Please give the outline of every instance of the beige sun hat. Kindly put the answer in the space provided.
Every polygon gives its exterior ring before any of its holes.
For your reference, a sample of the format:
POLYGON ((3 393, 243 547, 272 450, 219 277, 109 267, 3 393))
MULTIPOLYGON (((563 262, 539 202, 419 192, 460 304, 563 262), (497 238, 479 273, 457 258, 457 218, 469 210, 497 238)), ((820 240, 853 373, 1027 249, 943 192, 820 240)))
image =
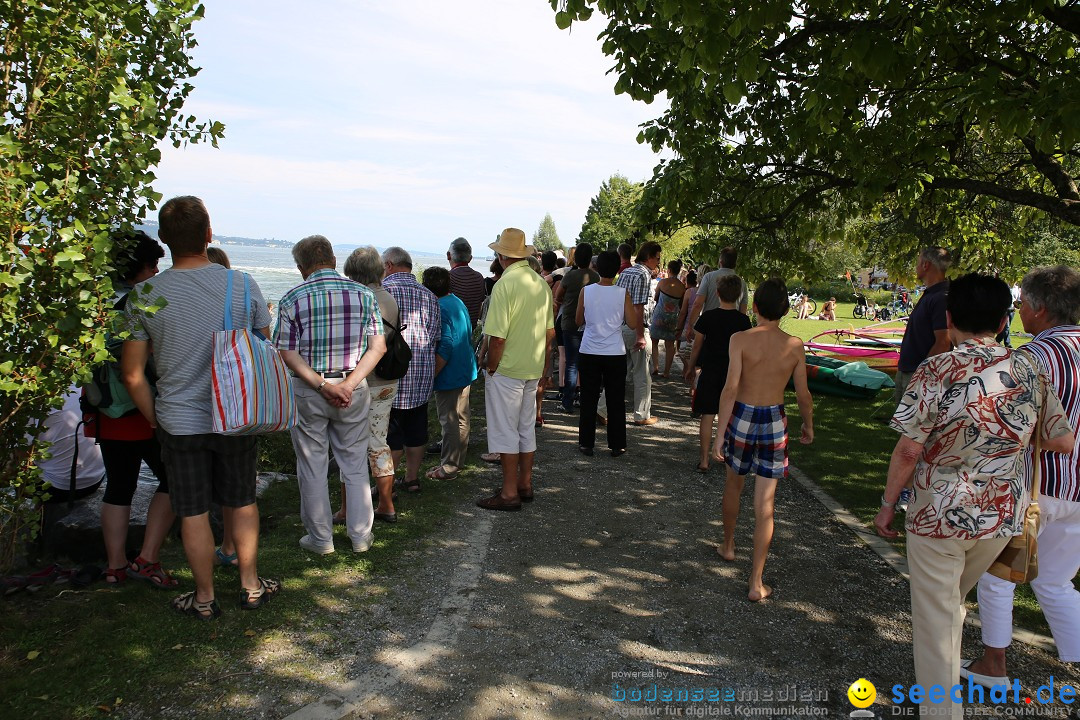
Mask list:
POLYGON ((495 252, 504 256, 514 258, 524 258, 535 254, 535 247, 526 244, 526 235, 522 230, 515 228, 506 228, 501 233, 498 240, 494 243, 489 244, 489 248, 495 252))

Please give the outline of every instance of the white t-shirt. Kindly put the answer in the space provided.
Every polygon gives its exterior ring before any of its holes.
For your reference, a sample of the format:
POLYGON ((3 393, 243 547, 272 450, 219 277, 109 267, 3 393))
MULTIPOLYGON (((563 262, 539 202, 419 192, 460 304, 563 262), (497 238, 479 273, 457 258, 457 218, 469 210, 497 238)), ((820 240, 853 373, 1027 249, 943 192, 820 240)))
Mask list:
POLYGON ((625 310, 626 289, 619 286, 607 286, 596 284, 589 284, 582 289, 581 295, 585 303, 584 319, 585 323, 580 352, 595 355, 624 355, 626 351, 622 334, 625 310))
POLYGON ((93 438, 86 438, 78 424, 82 419, 79 401, 81 391, 74 384, 69 390, 62 408, 52 412, 44 421, 45 430, 38 436, 38 441, 51 443, 48 451, 51 457, 37 460, 38 467, 42 470, 43 478, 52 484, 57 491, 67 490, 70 486, 72 460, 77 442, 78 448, 78 458, 76 468, 76 490, 92 486, 100 481, 106 472, 100 451, 93 438))

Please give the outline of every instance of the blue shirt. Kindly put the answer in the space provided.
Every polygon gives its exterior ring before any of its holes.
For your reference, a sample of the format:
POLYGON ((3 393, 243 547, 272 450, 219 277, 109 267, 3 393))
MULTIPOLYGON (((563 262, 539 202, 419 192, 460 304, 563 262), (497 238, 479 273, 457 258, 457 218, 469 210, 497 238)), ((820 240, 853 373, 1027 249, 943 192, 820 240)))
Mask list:
POLYGON ((456 295, 449 294, 438 299, 441 316, 441 334, 436 351, 437 355, 445 360, 446 364, 435 377, 433 389, 437 391, 459 389, 470 385, 477 377, 476 357, 472 345, 472 323, 466 306, 456 295))

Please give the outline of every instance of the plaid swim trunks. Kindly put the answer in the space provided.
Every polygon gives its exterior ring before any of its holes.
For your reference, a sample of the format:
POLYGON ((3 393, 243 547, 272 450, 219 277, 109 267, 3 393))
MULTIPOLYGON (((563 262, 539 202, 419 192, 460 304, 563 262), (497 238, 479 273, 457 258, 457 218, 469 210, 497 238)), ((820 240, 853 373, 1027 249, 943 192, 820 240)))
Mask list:
POLYGON ((765 406, 752 406, 736 401, 726 433, 724 447, 725 461, 739 476, 755 472, 759 477, 776 478, 786 477, 788 462, 787 447, 788 443, 786 414, 783 405, 765 406))

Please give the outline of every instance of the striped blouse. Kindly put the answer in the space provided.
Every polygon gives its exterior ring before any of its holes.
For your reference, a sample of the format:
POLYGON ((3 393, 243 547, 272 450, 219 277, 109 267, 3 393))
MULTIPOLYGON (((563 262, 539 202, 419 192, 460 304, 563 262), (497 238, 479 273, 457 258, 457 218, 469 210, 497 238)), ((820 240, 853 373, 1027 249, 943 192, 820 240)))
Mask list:
MULTIPOLYGON (((1071 426, 1080 430, 1080 326, 1066 325, 1047 329, 1017 351, 1028 354, 1048 378, 1061 402, 1071 426)), ((1046 495, 1074 502, 1080 502, 1080 440, 1071 455, 1049 452, 1042 452, 1041 479, 1041 492, 1046 495)))

